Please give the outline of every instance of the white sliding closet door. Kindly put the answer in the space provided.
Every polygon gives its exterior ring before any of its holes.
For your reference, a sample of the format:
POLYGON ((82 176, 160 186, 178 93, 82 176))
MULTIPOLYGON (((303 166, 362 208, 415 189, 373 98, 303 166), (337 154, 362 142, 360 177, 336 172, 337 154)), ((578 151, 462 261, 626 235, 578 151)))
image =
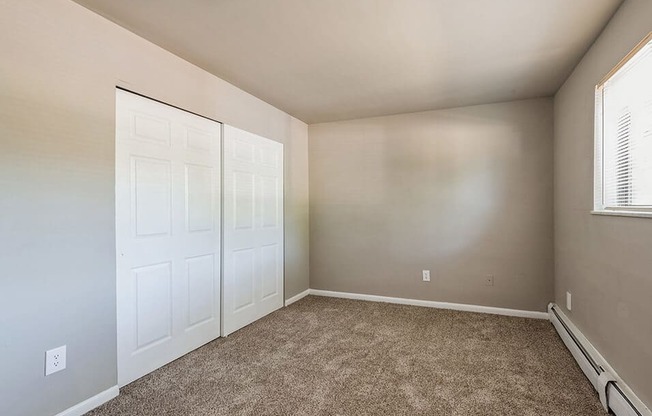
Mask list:
POLYGON ((224 283, 223 292, 223 335, 227 335, 283 306, 284 242, 283 213, 283 144, 225 125, 224 130, 224 169, 223 268, 224 283))
POLYGON ((220 204, 221 124, 122 90, 116 90, 116 207, 118 382, 122 386, 220 336, 220 239, 220 204))

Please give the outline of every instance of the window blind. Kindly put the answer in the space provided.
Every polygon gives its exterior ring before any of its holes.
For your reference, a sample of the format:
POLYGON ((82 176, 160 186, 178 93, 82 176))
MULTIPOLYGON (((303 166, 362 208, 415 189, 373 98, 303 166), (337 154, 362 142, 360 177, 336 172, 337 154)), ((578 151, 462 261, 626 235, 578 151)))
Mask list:
POLYGON ((601 135, 600 152, 596 152, 596 163, 602 163, 600 175, 601 191, 600 209, 619 208, 652 208, 652 39, 634 54, 596 90, 601 96, 596 98, 596 113, 601 119, 601 126, 597 126, 601 135))

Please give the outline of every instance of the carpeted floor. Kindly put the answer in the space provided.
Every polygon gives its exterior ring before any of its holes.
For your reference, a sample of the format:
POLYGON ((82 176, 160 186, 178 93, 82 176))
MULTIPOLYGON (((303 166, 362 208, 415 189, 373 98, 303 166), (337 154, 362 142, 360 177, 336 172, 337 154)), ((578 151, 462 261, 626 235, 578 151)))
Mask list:
POLYGON ((133 415, 171 415, 198 416, 221 415, 461 415, 604 415, 596 394, 548 321, 309 296, 258 321, 224 339, 218 339, 121 389, 120 396, 88 414, 95 416, 133 415))

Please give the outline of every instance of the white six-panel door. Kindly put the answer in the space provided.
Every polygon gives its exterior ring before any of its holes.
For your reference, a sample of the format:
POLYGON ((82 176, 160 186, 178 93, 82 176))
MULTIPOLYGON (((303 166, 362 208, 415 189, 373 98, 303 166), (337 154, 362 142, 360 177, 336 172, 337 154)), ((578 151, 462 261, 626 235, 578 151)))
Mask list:
POLYGON ((223 277, 223 335, 227 335, 283 306, 284 241, 283 224, 283 144, 225 125, 224 130, 224 158, 223 277))
POLYGON ((116 103, 116 206, 118 382, 122 386, 220 336, 220 277, 221 265, 220 234, 221 124, 121 90, 117 90, 116 103))

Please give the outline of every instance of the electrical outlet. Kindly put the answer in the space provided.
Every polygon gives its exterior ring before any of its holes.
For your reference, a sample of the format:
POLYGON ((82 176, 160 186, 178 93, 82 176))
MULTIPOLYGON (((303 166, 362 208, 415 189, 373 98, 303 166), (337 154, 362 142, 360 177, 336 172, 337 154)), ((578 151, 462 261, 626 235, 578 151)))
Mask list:
POLYGON ((66 367, 66 345, 50 350, 46 351, 45 370, 45 374, 46 376, 65 369, 66 367))
POLYGON ((428 270, 423 270, 422 273, 422 278, 424 282, 430 282, 430 271, 428 270))
POLYGON ((572 307, 572 296, 570 292, 566 292, 566 307, 568 311, 571 311, 572 307))
POLYGON ((494 276, 492 275, 487 275, 485 278, 485 285, 488 286, 494 286, 494 276))

